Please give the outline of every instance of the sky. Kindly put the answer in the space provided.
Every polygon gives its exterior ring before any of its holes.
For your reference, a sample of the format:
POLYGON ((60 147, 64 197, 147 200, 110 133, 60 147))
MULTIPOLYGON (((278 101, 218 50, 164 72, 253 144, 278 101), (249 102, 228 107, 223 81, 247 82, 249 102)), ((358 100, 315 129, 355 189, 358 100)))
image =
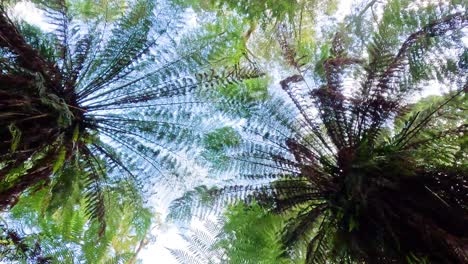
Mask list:
MULTIPOLYGON (((155 263, 168 264, 176 264, 176 261, 166 248, 180 248, 184 246, 184 241, 179 234, 185 231, 172 223, 162 223, 161 227, 153 229, 152 233, 155 237, 155 241, 151 243, 141 252, 139 256, 145 264, 155 263)), ((27 22, 38 26, 47 31, 52 30, 51 26, 45 22, 44 15, 42 11, 34 7, 34 5, 28 2, 21 2, 15 6, 12 12, 14 15, 22 18, 27 22)), ((169 202, 167 198, 156 198, 152 200, 152 205, 163 220, 167 213, 169 202)), ((355 1, 347 0, 342 0, 338 6, 338 10, 335 16, 337 20, 341 20, 352 11, 352 3, 355 1)), ((186 16, 188 28, 192 28, 197 26, 197 18, 195 13, 189 10, 186 16)), ((421 96, 425 96, 433 94, 440 94, 440 87, 431 84, 421 96)), ((463 38, 464 45, 468 47, 468 37, 463 38)), ((202 224, 199 222, 194 222, 191 227, 196 227, 202 224)), ((173 193, 172 198, 176 197, 173 193)), ((465 34, 468 35, 468 30, 465 34)))

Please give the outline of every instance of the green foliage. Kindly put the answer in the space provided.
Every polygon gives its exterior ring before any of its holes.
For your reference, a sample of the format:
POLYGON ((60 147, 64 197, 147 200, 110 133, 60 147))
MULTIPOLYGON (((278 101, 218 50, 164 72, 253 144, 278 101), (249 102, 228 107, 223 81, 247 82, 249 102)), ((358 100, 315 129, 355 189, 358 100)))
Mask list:
POLYGON ((234 10, 240 14, 245 14, 247 18, 253 21, 257 21, 261 19, 266 19, 271 18, 279 20, 283 20, 287 17, 291 18, 294 17, 295 11, 300 8, 298 1, 294 0, 290 1, 283 1, 261 0, 256 1, 250 0, 232 1, 234 0, 224 0, 217 3, 212 2, 219 8, 225 5, 230 9, 234 10))
POLYGON ((10 151, 12 152, 16 151, 16 150, 21 139, 21 132, 13 123, 11 124, 10 124, 8 128, 9 128, 11 135, 12 139, 11 142, 10 151))
POLYGON ((98 20, 112 22, 118 19, 127 11, 126 9, 130 7, 133 2, 125 0, 69 0, 59 1, 35 0, 31 0, 31 2, 42 8, 49 8, 60 12, 66 9, 68 16, 86 21, 93 20, 98 20))
POLYGON ((36 26, 20 21, 18 24, 18 28, 23 36, 26 38, 26 41, 36 48, 40 55, 52 62, 57 55, 54 47, 56 39, 54 34, 41 32, 41 29, 36 26))
POLYGON ((10 139, 1 142, 0 151, 1 162, 6 165, 0 170, 0 178, 13 173, 18 181, 1 190, 0 208, 10 207, 20 194, 40 182, 46 182, 61 169, 63 164, 73 159, 80 160, 87 169, 87 187, 94 195, 88 212, 96 218, 103 218, 103 198, 100 190, 105 185, 104 168, 117 168, 110 176, 117 179, 131 178, 140 184, 139 192, 147 191, 150 187, 149 181, 158 179, 177 170, 188 170, 180 160, 179 151, 187 151, 193 143, 201 138, 197 113, 209 115, 207 107, 192 108, 187 101, 197 100, 214 86, 220 87, 236 83, 243 79, 256 78, 259 74, 257 70, 237 67, 233 70, 205 71, 195 74, 204 62, 203 55, 209 47, 192 48, 180 54, 174 37, 180 25, 180 12, 171 6, 157 5, 145 0, 126 2, 123 14, 112 14, 122 12, 117 6, 124 5, 123 1, 37 1, 38 6, 46 11, 48 23, 56 26, 51 33, 43 33, 37 28, 24 25, 24 30, 18 30, 19 26, 8 18, 3 9, 0 14, 0 47, 5 58, 0 61, 2 68, 0 88, 0 103, 7 114, 0 115, 0 136, 10 139), (21 141, 11 137, 9 128, 13 123, 22 134, 21 141), (31 158, 38 153, 44 153, 43 164, 31 158), (15 146, 15 152, 4 153, 4 146, 15 146), (95 160, 105 159, 104 164, 96 164, 95 160), (87 14, 87 10, 93 10, 100 14, 87 14), (31 164, 25 168, 24 163, 31 164))
POLYGON ((400 134, 419 123, 424 122, 427 117, 434 114, 436 118, 431 118, 417 134, 406 143, 416 148, 415 155, 417 159, 422 165, 432 167, 444 167, 449 166, 462 167, 466 166, 466 162, 465 158, 467 151, 467 138, 465 134, 466 128, 462 121, 467 114, 467 109, 466 94, 462 94, 452 98, 453 94, 449 94, 444 96, 431 96, 422 99, 412 106, 410 111, 399 118, 395 120, 396 131, 400 134), (443 108, 439 108, 441 104, 445 104, 443 108))
POLYGON ((337 1, 301 1, 276 1, 265 0, 257 1, 233 1, 227 0, 197 1, 173 0, 177 4, 193 8, 197 14, 197 20, 200 25, 201 30, 188 41, 204 41, 208 40, 208 44, 213 43, 214 39, 221 39, 209 54, 210 62, 223 66, 231 64, 238 64, 257 65, 258 60, 268 65, 280 55, 298 60, 302 63, 308 62, 316 47, 315 40, 315 31, 316 17, 324 13, 328 15, 336 10, 337 1), (287 34, 281 30, 282 26, 288 28, 287 34))
POLYGON ((44 166, 47 161, 45 160, 47 156, 49 150, 45 148, 45 150, 34 154, 29 160, 23 163, 19 164, 15 167, 9 170, 0 184, 0 190, 6 190, 13 187, 21 181, 21 177, 37 164, 44 166))
POLYGON ((222 127, 224 128, 219 128, 205 135, 203 139, 203 145, 205 149, 202 153, 201 156, 210 162, 217 168, 225 168, 229 159, 225 154, 226 148, 235 147, 240 144, 241 140, 239 133, 230 127, 222 127))
POLYGON ((217 18, 216 23, 206 23, 199 34, 190 38, 198 38, 201 40, 211 41, 218 36, 221 36, 221 40, 216 42, 216 47, 207 55, 208 59, 212 64, 221 66, 234 65, 239 65, 245 58, 249 56, 247 46, 247 39, 242 35, 248 30, 251 25, 242 19, 234 16, 224 16, 217 18))
POLYGON ((68 0, 67 3, 70 9, 72 14, 75 14, 79 17, 83 19, 94 19, 100 17, 104 17, 105 20, 109 21, 113 21, 117 19, 124 14, 126 8, 128 8, 128 1, 122 0, 97 0, 99 1, 91 0, 68 0))
POLYGON ((209 193, 214 192, 219 188, 215 187, 209 187, 202 185, 198 186, 192 190, 186 192, 180 197, 172 201, 169 209, 169 213, 166 219, 173 221, 180 221, 187 222, 191 220, 195 216, 202 217, 206 215, 206 207, 213 211, 216 199, 209 193))
MULTIPOLYGON (((318 3, 322 3, 327 4, 327 1, 321 2, 321 1, 285 0, 242 0, 238 1, 230 0, 204 0, 200 1, 186 0, 172 0, 176 3, 183 6, 189 6, 198 11, 208 11, 225 10, 225 9, 233 11, 240 15, 245 16, 250 21, 260 21, 265 24, 273 23, 284 20, 288 20, 293 21, 300 11, 304 9, 311 10, 308 8, 314 8, 318 6, 318 3)), ((331 12, 336 8, 337 2, 335 1, 329 1, 326 11, 331 12)))
POLYGON ((282 228, 284 221, 282 217, 278 215, 272 214, 262 207, 255 203, 247 205, 243 203, 239 203, 229 206, 225 214, 226 219, 223 225, 221 239, 216 243, 216 247, 222 248, 229 260, 229 263, 269 263, 273 264, 280 263, 295 263, 284 257, 284 252, 278 236, 278 234, 282 228))
POLYGON ((226 86, 218 87, 220 94, 224 97, 230 99, 235 99, 240 98, 237 100, 242 100, 243 104, 248 104, 257 101, 262 101, 268 99, 267 85, 269 81, 265 78, 258 79, 246 80, 239 84, 232 84, 226 86))
POLYGON ((462 262, 465 258, 467 148, 466 125, 466 80, 467 50, 461 42, 467 25, 466 8, 461 1, 421 4, 409 0, 367 1, 362 11, 331 27, 334 32, 316 32, 315 19, 320 13, 331 14, 336 7, 336 1, 208 0, 204 1, 180 0, 174 1, 194 8, 202 22, 201 30, 181 38, 182 47, 171 47, 180 40, 176 33, 181 26, 177 11, 166 9, 155 11, 157 5, 149 1, 101 1, 37 1, 57 29, 50 34, 25 24, 11 22, 2 10, 0 14, 0 109, 0 209, 15 205, 11 212, 13 227, 27 231, 15 242, 16 233, 1 225, 0 247, 18 251, 18 259, 37 259, 36 252, 59 263, 106 263, 133 262, 139 249, 146 244, 152 215, 139 196, 155 176, 171 175, 172 170, 182 170, 178 175, 191 174, 178 155, 198 155, 212 163, 214 169, 235 171, 241 179, 232 186, 214 187, 200 186, 172 202, 168 219, 187 219, 241 198, 250 204, 239 203, 228 207, 222 233, 216 239, 201 234, 190 238, 195 245, 189 254, 179 252, 189 264, 210 261, 209 252, 216 252, 214 259, 231 263, 425 263, 462 262), (257 58, 270 71, 270 60, 280 54, 289 76, 280 82, 280 100, 268 94, 269 78, 259 78, 257 58), (213 118, 213 110, 222 110, 229 117, 243 118, 245 139, 233 128, 217 124, 218 129, 202 135, 203 117, 213 118), (407 98, 431 83, 453 88, 454 92, 407 105, 407 98), (194 75, 201 63, 219 68, 194 75), (202 144, 203 152, 192 151, 194 142, 202 144))
POLYGON ((205 136, 203 141, 204 145, 207 150, 215 152, 219 152, 223 151, 227 147, 231 147, 238 146, 240 142, 240 137, 238 133, 234 129, 230 127, 223 127, 216 130, 206 135, 205 136))
POLYGON ((182 236, 185 241, 188 245, 186 249, 168 249, 180 264, 215 264, 226 263, 227 259, 223 250, 215 247, 220 235, 221 223, 208 220, 206 220, 201 228, 191 229, 182 236))
MULTIPOLYGON (((10 225, 26 230, 24 236, 28 247, 33 248, 36 242, 40 247, 42 257, 49 259, 54 263, 124 263, 135 256, 137 248, 142 241, 149 239, 149 232, 154 214, 147 208, 143 207, 141 200, 134 196, 134 187, 123 182, 114 184, 104 191, 106 198, 106 232, 101 234, 102 223, 90 218, 86 208, 89 201, 82 193, 81 182, 75 178, 67 181, 61 180, 53 188, 40 190, 36 192, 24 195, 21 200, 11 211, 11 218, 10 225)), ((79 177, 80 172, 69 170, 64 178, 79 177)), ((16 254, 20 259, 22 255, 16 254)))
POLYGON ((173 256, 182 264, 194 263, 201 264, 233 263, 234 264, 241 263, 245 264, 250 263, 269 263, 273 264, 280 263, 302 263, 300 258, 293 259, 286 256, 279 239, 279 233, 282 229, 285 221, 283 216, 272 213, 255 203, 247 205, 241 202, 229 206, 226 210, 223 217, 217 223, 206 219, 203 227, 195 230, 191 229, 182 237, 189 244, 186 250, 177 249, 169 249, 173 256))
POLYGON ((54 163, 52 170, 53 173, 57 172, 60 168, 61 169, 65 161, 66 155, 66 149, 63 147, 59 149, 58 155, 54 163))
POLYGON ((237 83, 233 83, 226 85, 215 87, 215 90, 203 96, 206 97, 213 102, 215 107, 223 112, 235 117, 248 117, 252 115, 252 109, 256 106, 269 98, 268 89, 268 78, 260 78, 256 79, 252 79, 237 83))
MULTIPOLYGON (((289 25, 280 25, 279 43, 285 60, 295 73, 279 82, 288 102, 273 98, 261 103, 247 118, 241 145, 227 149, 231 169, 237 172, 239 180, 214 192, 220 203, 242 199, 248 202, 254 199, 264 206, 272 206, 274 212, 287 214, 289 218, 282 228, 280 243, 283 255, 305 259, 305 263, 399 263, 418 261, 463 263, 466 258, 464 250, 466 215, 466 140, 466 72, 463 67, 466 48, 462 43, 463 33, 468 24, 466 10, 461 6, 448 3, 420 5, 411 1, 394 0, 379 6, 372 0, 347 24, 338 25, 337 32, 327 33, 328 37, 310 45, 312 52, 308 67, 304 67, 291 40, 294 32, 289 25), (424 101, 415 106, 409 101, 422 87, 434 84, 451 88, 451 92, 429 103, 424 101), (372 14, 373 8, 381 10, 382 16, 372 14)), ((234 238, 241 241, 243 236, 252 236, 253 230, 240 236, 237 229, 234 238)))

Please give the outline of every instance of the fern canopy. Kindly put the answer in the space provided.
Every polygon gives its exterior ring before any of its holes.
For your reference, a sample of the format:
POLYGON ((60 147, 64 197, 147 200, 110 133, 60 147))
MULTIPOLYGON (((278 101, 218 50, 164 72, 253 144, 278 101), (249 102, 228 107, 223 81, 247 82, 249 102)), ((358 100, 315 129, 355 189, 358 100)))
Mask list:
POLYGON ((13 20, 0 0, 0 192, 0 210, 9 210, 0 226, 0 257, 13 261, 76 263, 135 263, 137 254, 148 242, 152 213, 144 205, 141 195, 154 192, 155 183, 170 180, 170 175, 196 175, 195 164, 206 166, 208 181, 220 183, 231 172, 237 177, 212 188, 205 182, 174 201, 170 207, 169 219, 189 219, 195 215, 204 216, 230 203, 222 229, 218 223, 184 238, 190 245, 188 251, 172 250, 177 259, 186 263, 436 263, 468 263, 467 130, 468 51, 465 43, 468 21, 465 2, 457 0, 434 2, 402 0, 367 1, 343 21, 318 28, 319 17, 334 12, 336 1, 211 0, 207 1, 175 0, 170 2, 105 0, 34 0, 35 5, 44 11, 51 31, 13 20), (207 15, 193 34, 185 35, 184 13, 173 2, 193 7, 195 15, 207 15), (428 88, 441 88, 445 93, 415 102, 410 100, 428 88), (260 67, 269 72, 267 77, 261 78, 260 67))
POLYGON ((69 166, 62 173, 60 181, 51 188, 47 188, 24 194, 19 202, 4 218, 6 225, 2 225, 2 233, 4 241, 0 247, 0 256, 1 260, 20 261, 28 263, 130 263, 129 261, 136 258, 140 244, 146 245, 151 238, 150 231, 154 217, 154 213, 143 205, 143 201, 136 191, 135 186, 123 181, 110 184, 102 194, 105 199, 104 211, 105 218, 100 221, 94 221, 90 197, 86 192, 87 179, 85 171, 80 171, 77 167, 73 172, 69 166))
MULTIPOLYGON (((156 5, 150 1, 135 1, 113 20, 73 10, 91 5, 90 1, 57 1, 36 1, 45 12, 54 31, 50 33, 44 33, 39 29, 25 24, 12 21, 2 7, 0 15, 0 54, 2 54, 0 78, 1 130, 0 204, 3 209, 14 205, 21 194, 29 188, 45 185, 72 160, 77 160, 87 168, 90 180, 94 185, 94 197, 97 201, 105 181, 102 172, 109 171, 109 177, 131 178, 143 193, 150 192, 151 182, 166 176, 170 171, 183 168, 179 152, 189 149, 191 143, 198 141, 201 137, 195 113, 203 113, 202 102, 194 105, 198 93, 208 94, 212 86, 230 85, 245 77, 249 79, 259 74, 254 70, 232 69, 219 73, 203 71, 201 65, 204 61, 203 47, 181 54, 177 53, 176 32, 181 26, 179 12, 170 6, 156 5), (95 162, 102 159, 105 163, 95 162)), ((113 8, 113 4, 120 5, 118 0, 108 3, 100 2, 103 8, 113 8)))
POLYGON ((209 192, 214 197, 218 197, 218 204, 240 199, 257 202, 275 213, 284 213, 288 220, 279 236, 285 252, 294 258, 294 249, 305 246, 305 263, 412 263, 417 261, 465 263, 468 258, 466 248, 468 219, 466 182, 468 173, 466 159, 466 93, 467 89, 466 48, 462 43, 463 32, 468 26, 466 7, 456 1, 452 3, 420 5, 411 1, 393 0, 377 6, 382 11, 382 16, 373 16, 371 12, 376 1, 372 1, 356 16, 348 18, 349 23, 339 26, 313 55, 310 64, 301 64, 296 59, 293 47, 286 44, 284 37, 277 40, 284 43, 284 59, 296 72, 280 81, 282 95, 289 97, 288 101, 274 98, 260 104, 245 124, 242 145, 228 149, 231 167, 239 176, 239 183, 209 192), (429 85, 446 87, 446 94, 416 103, 407 100, 429 85))

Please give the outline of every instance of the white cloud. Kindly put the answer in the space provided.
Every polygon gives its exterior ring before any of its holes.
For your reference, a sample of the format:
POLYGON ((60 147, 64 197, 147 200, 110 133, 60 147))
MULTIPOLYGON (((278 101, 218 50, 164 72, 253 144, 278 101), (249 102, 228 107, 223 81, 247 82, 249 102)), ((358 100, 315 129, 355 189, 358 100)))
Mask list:
POLYGON ((9 10, 11 15, 14 17, 20 18, 30 24, 40 27, 42 30, 49 31, 53 30, 53 28, 50 24, 45 21, 45 16, 43 11, 39 9, 32 3, 28 1, 23 1, 18 3, 9 10))

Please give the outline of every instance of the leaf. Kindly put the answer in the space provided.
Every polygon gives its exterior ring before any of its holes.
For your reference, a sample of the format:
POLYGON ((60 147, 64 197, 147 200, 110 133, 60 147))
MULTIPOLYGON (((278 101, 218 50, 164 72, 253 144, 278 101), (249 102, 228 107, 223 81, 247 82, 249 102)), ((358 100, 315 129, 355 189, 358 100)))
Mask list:
POLYGON ((72 142, 76 143, 77 142, 80 135, 79 136, 80 131, 79 128, 79 124, 78 124, 74 127, 73 131, 72 140, 72 142))
POLYGON ((12 139, 11 141, 10 150, 11 152, 15 152, 20 142, 21 138, 21 130, 13 123, 11 123, 8 127, 11 134, 12 139))
POLYGON ((353 216, 352 215, 349 219, 349 225, 348 232, 351 232, 359 227, 359 223, 357 222, 353 216))
POLYGON ((66 157, 67 151, 65 146, 62 146, 59 150, 55 161, 53 165, 52 172, 55 173, 60 169, 62 168, 64 163, 66 159, 66 157))

